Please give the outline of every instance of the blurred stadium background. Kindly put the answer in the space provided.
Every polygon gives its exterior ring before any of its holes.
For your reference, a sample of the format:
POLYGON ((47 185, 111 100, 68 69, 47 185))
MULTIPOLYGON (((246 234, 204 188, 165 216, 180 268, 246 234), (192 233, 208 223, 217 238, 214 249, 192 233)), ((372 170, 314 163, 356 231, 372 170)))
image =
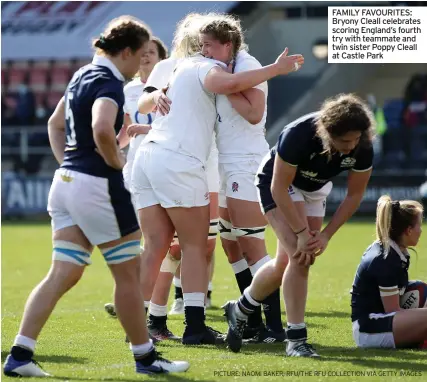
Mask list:
MULTIPOLYGON (((327 5, 412 6, 427 6, 427 2, 306 2, 299 1, 247 2, 84 2, 49 2, 31 1, 25 2, 5 1, 1 3, 2 23, 1 79, 2 83, 1 113, 2 185, 2 219, 10 219, 46 216, 47 197, 53 173, 57 166, 49 147, 46 123, 65 89, 74 71, 91 60, 90 38, 98 35, 108 20, 123 14, 132 14, 144 20, 161 39, 170 47, 176 23, 191 11, 202 12, 217 11, 235 14, 241 18, 250 52, 264 64, 271 63, 285 46, 289 47, 291 53, 302 53, 305 57, 304 69, 290 76, 273 79, 269 84, 268 115, 266 130, 268 141, 273 144, 284 125, 303 114, 317 109, 324 99, 341 92, 354 92, 368 101, 375 112, 378 124, 376 147, 375 170, 359 214, 374 215, 377 198, 386 192, 394 198, 421 199, 421 185, 426 181, 427 155, 427 64, 327 64, 327 5)), ((345 194, 345 175, 336 181, 334 189, 328 200, 328 213, 333 212, 345 194)))

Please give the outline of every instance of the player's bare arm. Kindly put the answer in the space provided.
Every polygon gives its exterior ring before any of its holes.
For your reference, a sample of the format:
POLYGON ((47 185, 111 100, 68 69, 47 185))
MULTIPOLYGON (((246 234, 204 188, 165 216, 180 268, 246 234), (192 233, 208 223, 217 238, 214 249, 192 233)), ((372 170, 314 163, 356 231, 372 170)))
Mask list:
POLYGON ((227 97, 230 102, 235 110, 246 120, 253 125, 260 123, 263 117, 265 109, 265 95, 263 91, 259 89, 253 88, 252 89, 248 89, 241 92, 228 95, 227 97))
POLYGON ((62 97, 53 113, 48 122, 48 132, 50 144, 54 155, 59 164, 63 163, 65 144, 65 104, 64 97, 62 97))
POLYGON ((124 159, 116 142, 116 138, 114 128, 113 121, 115 121, 118 109, 114 103, 106 99, 97 99, 92 108, 92 124, 94 140, 98 149, 100 154, 108 165, 116 169, 122 169, 125 163, 124 159))

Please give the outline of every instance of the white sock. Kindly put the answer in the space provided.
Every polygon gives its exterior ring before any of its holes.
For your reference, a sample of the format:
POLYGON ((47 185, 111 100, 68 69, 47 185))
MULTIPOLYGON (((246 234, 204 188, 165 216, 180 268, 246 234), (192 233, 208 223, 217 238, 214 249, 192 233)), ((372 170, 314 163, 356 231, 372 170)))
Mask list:
POLYGON ((213 289, 213 287, 212 282, 209 282, 208 287, 208 291, 212 291, 213 289))
POLYGON ((173 282, 175 287, 183 288, 182 287, 180 278, 174 277, 173 282))
POLYGON ((36 344, 37 341, 28 337, 21 335, 18 334, 15 338, 13 345, 13 346, 17 346, 24 347, 30 350, 34 353, 36 344))
POLYGON ((255 275, 258 270, 265 264, 271 260, 271 258, 268 254, 262 258, 257 262, 251 266, 249 266, 252 275, 255 275))
POLYGON ((291 329, 303 329, 307 326, 306 325, 303 321, 303 323, 295 324, 288 322, 287 325, 288 328, 291 329))
POLYGON ((261 305, 261 303, 253 299, 250 294, 250 286, 244 290, 243 294, 246 299, 247 299, 250 304, 256 307, 261 305))
POLYGON ((147 309, 149 309, 150 305, 150 301, 144 301, 144 307, 147 309))
POLYGON ((242 259, 236 262, 231 264, 233 270, 235 274, 237 274, 245 270, 249 267, 246 260, 244 259, 242 259))
POLYGON ((167 314, 167 306, 162 306, 155 304, 152 301, 150 304, 149 310, 149 314, 158 317, 166 316, 167 314))
POLYGON ((153 344, 151 338, 148 342, 140 345, 136 345, 130 344, 130 348, 135 356, 141 356, 150 352, 153 348, 153 344))
POLYGON ((183 293, 184 301, 184 305, 185 307, 189 306, 196 307, 203 307, 204 309, 205 303, 205 294, 200 292, 195 292, 191 293, 183 293))
POLYGON ((236 304, 235 307, 235 312, 238 318, 241 320, 247 321, 248 317, 249 316, 240 310, 242 309, 240 309, 238 304, 236 304))

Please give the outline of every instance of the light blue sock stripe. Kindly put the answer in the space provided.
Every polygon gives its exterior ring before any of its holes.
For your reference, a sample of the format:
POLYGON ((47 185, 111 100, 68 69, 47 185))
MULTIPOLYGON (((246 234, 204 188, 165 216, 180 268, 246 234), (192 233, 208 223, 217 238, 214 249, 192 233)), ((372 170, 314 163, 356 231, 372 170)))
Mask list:
POLYGON ((119 255, 108 258, 107 261, 108 262, 115 260, 119 260, 120 259, 136 257, 138 255, 131 255, 127 254, 125 255, 119 255))
POLYGON ((106 251, 108 252, 103 253, 104 258, 106 258, 110 255, 115 253, 123 249, 133 246, 138 246, 138 250, 140 246, 140 241, 129 241, 131 242, 127 242, 113 249, 106 251))
POLYGON ((86 265, 89 263, 79 257, 79 255, 74 252, 73 251, 60 248, 55 248, 55 251, 59 253, 61 253, 72 258, 76 260, 80 263, 86 265))
POLYGON ((89 256, 91 255, 86 252, 84 252, 76 250, 68 249, 64 248, 60 248, 54 247, 53 250, 55 250, 67 255, 68 254, 74 254, 85 257, 91 257, 89 256))

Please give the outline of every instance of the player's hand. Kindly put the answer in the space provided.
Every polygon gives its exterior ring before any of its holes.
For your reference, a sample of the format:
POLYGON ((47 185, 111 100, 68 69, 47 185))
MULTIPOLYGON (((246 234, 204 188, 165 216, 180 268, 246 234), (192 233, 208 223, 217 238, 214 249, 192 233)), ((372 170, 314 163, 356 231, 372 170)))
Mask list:
POLYGON ((314 254, 316 257, 322 254, 326 249, 328 245, 329 240, 328 236, 324 233, 318 233, 317 237, 318 239, 317 243, 318 247, 315 251, 314 254))
POLYGON ((134 137, 138 135, 145 134, 149 133, 148 132, 151 128, 151 126, 146 124, 132 124, 128 126, 126 132, 129 137, 134 137))
POLYGON ((284 75, 299 70, 304 63, 304 57, 300 54, 288 56, 288 48, 285 48, 284 52, 278 57, 274 65, 278 68, 279 74, 284 75))
POLYGON ((305 252, 297 251, 291 256, 294 258, 298 260, 298 264, 303 266, 308 267, 314 264, 316 256, 313 255, 305 252))
POLYGON ((170 110, 171 100, 166 96, 166 92, 169 88, 167 87, 160 90, 162 91, 157 91, 155 95, 154 96, 154 102, 156 106, 157 110, 160 114, 160 115, 164 115, 168 114, 170 110))
POLYGON ((297 251, 291 256, 295 259, 298 259, 298 264, 308 266, 313 264, 315 260, 314 254, 319 247, 320 243, 319 242, 319 232, 309 231, 307 227, 304 231, 297 235, 297 251))

